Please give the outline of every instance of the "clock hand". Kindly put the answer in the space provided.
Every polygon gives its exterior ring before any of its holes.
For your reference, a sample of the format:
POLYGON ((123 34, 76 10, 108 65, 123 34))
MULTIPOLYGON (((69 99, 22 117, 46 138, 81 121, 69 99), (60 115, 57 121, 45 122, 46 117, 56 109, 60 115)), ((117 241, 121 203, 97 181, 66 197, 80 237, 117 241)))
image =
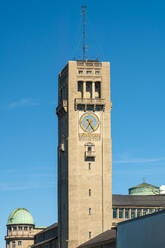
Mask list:
POLYGON ((94 132, 94 128, 92 124, 91 123, 90 121, 90 125, 94 132))
POLYGON ((93 121, 88 119, 88 122, 90 126, 93 130, 94 132, 94 128, 92 124, 90 123, 93 121))
POLYGON ((89 119, 86 119, 87 123, 88 121, 88 126, 86 127, 87 129, 90 125, 89 119))

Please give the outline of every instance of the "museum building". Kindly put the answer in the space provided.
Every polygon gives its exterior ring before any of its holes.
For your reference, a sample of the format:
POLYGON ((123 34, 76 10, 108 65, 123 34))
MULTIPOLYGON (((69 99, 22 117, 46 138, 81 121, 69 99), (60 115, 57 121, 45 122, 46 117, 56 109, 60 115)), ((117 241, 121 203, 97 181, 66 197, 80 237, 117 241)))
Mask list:
POLYGON ((7 235, 5 236, 6 244, 6 248, 29 248, 34 242, 34 235, 43 230, 45 228, 41 227, 35 227, 35 224, 33 218, 31 214, 27 209, 23 208, 18 208, 14 209, 8 218, 7 227, 7 235))

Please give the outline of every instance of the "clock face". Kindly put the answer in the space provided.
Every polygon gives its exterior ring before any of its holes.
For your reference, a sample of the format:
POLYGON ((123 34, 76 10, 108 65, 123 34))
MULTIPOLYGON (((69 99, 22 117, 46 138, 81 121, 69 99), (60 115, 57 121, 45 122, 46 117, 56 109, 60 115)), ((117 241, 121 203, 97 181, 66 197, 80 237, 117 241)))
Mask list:
POLYGON ((93 113, 87 113, 83 114, 80 118, 80 127, 86 132, 90 132, 90 133, 94 132, 98 129, 99 125, 99 119, 97 115, 93 113))

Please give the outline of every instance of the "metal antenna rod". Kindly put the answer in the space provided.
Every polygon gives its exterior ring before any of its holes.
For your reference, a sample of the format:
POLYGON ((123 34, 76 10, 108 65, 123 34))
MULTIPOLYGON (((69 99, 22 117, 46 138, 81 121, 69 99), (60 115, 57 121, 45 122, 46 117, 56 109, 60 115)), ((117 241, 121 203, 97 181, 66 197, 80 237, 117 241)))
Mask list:
POLYGON ((86 50, 85 41, 85 18, 86 10, 85 12, 86 6, 82 6, 83 20, 83 60, 85 60, 85 54, 86 50))

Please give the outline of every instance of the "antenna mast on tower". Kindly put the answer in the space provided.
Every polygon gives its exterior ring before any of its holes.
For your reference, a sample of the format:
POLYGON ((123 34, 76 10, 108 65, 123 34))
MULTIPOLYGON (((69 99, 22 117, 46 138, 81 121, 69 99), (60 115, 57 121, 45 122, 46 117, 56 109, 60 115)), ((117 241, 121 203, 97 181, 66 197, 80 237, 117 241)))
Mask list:
POLYGON ((83 60, 85 60, 86 44, 85 46, 85 19, 86 9, 85 11, 86 7, 87 6, 82 6, 83 21, 83 60))

